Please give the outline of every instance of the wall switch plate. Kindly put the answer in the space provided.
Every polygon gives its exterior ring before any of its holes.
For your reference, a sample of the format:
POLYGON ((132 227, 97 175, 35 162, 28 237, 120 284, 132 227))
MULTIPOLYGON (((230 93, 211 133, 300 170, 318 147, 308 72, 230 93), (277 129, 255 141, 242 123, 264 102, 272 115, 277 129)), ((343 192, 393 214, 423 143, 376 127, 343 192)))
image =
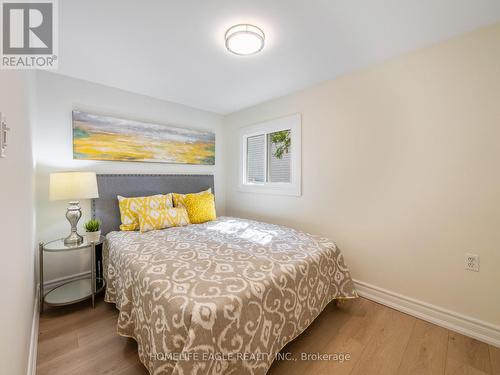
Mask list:
POLYGON ((480 262, 480 260, 479 255, 471 253, 466 253, 465 256, 465 269, 470 271, 479 272, 480 262))
POLYGON ((6 157, 7 139, 7 133, 10 129, 7 126, 5 116, 4 118, 1 112, 0 113, 0 158, 2 158, 6 157))

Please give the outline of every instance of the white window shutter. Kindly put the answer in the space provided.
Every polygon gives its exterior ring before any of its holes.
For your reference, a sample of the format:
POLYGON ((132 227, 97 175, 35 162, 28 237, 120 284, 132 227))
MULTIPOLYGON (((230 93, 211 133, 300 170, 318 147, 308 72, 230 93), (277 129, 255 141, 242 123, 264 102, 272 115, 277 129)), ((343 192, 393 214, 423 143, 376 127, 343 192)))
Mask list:
POLYGON ((262 135, 253 136, 247 138, 247 182, 252 183, 261 183, 265 182, 265 153, 266 137, 263 133, 262 135))

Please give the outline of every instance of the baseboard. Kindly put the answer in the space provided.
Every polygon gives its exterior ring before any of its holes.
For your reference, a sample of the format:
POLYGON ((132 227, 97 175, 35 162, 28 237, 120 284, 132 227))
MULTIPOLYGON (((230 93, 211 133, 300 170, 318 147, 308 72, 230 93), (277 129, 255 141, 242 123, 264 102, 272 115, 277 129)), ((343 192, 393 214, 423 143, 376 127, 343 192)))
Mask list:
POLYGON ((86 276, 90 277, 91 272, 90 271, 86 271, 80 273, 62 277, 51 280, 44 282, 44 289, 52 288, 67 282, 86 277, 86 276))
POLYGON ((39 286, 37 285, 35 296, 33 316, 32 323, 30 339, 29 351, 27 371, 27 375, 36 375, 36 369, 37 351, 38 343, 39 321, 40 310, 39 301, 39 286))
POLYGON ((421 301, 417 300, 380 288, 358 280, 354 280, 359 295, 363 297, 395 309, 402 312, 451 330, 481 341, 500 348, 500 326, 495 325, 470 317, 421 301))
MULTIPOLYGON (((31 331, 29 350, 28 362, 27 371, 27 375, 36 375, 36 363, 37 357, 38 337, 39 327, 40 305, 40 291, 39 284, 37 284, 35 296, 33 317, 31 331)), ((88 276, 90 276, 90 271, 86 271, 78 274, 75 274, 59 278, 44 282, 44 288, 52 288, 67 282, 88 276)))
MULTIPOLYGON (((358 280, 354 280, 359 295, 402 312, 481 341, 500 348, 500 326, 495 325, 470 317, 424 302, 392 292, 358 280)), ((38 338, 38 333, 39 301, 37 292, 36 306, 33 321, 30 349, 30 364, 29 368, 33 368, 32 373, 28 372, 28 375, 35 374, 36 368, 36 349, 38 338)), ((44 288, 51 288, 66 282, 87 276, 91 276, 89 271, 55 279, 44 283, 44 288)))

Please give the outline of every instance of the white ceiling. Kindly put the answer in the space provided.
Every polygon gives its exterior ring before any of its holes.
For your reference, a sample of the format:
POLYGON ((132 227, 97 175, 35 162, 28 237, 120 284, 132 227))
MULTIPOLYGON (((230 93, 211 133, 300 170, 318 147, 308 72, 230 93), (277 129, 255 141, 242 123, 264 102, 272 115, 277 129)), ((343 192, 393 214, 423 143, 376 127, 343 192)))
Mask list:
POLYGON ((500 20, 500 0, 204 0, 148 0, 65 0, 60 2, 60 36, 61 44, 59 73, 86 80, 219 113, 229 113, 300 89, 337 76, 500 20), (248 57, 234 56, 224 49, 223 34, 228 27, 241 22, 255 24, 266 32, 266 47, 260 54, 248 57))

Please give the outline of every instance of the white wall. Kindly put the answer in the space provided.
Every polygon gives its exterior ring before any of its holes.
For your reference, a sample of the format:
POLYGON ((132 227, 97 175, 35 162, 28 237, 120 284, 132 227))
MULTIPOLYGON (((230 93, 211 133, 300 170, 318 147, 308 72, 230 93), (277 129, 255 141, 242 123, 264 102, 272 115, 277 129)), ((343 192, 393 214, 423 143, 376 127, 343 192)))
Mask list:
MULTIPOLYGON (((47 241, 57 238, 65 237, 69 232, 69 225, 64 216, 68 202, 50 202, 48 198, 48 188, 49 174, 56 171, 77 170, 88 170, 105 173, 214 173, 218 215, 224 214, 225 209, 224 192, 225 185, 222 176, 222 165, 224 140, 222 116, 177 104, 151 98, 96 84, 46 72, 36 72, 36 83, 37 117, 35 134, 37 191, 36 198, 38 223, 37 235, 38 241, 47 241), (216 166, 210 166, 146 163, 110 162, 73 160, 72 145, 72 122, 71 113, 74 108, 98 113, 115 115, 121 117, 177 125, 188 128, 208 129, 216 132, 216 166)), ((88 252, 83 251, 78 254, 65 254, 47 255, 45 263, 45 279, 51 280, 89 270, 88 252)), ((79 223, 80 229, 84 221, 90 217, 90 201, 82 202, 83 216, 79 223)))
POLYGON ((8 140, 8 158, 0 158, 0 246, 2 269, 0 273, 0 293, 2 300, 2 307, 0 311, 0 374, 25 374, 27 370, 28 356, 35 296, 34 268, 35 256, 34 238, 33 163, 30 122, 31 118, 31 102, 33 86, 33 73, 14 71, 0 71, 0 110, 5 116, 11 129, 8 140))
POLYGON ((230 115, 226 118, 227 174, 226 202, 228 214, 280 223, 333 238, 344 252, 354 278, 379 287, 495 324, 500 324, 500 169, 500 25, 496 25, 325 83, 230 115), (303 195, 299 197, 251 194, 238 191, 238 132, 240 127, 297 112, 302 113, 302 166, 303 195), (481 272, 464 271, 464 252, 478 253, 481 257, 481 272))

